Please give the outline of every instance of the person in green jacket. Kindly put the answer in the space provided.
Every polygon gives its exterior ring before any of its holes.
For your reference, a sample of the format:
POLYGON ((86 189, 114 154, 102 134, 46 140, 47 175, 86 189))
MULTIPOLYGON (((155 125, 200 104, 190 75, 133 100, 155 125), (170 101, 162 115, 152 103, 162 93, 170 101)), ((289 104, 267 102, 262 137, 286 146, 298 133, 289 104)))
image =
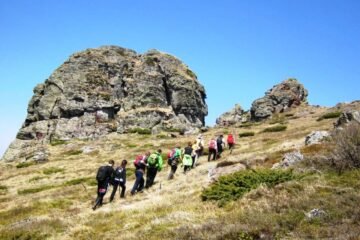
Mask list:
POLYGON ((191 169, 193 162, 192 155, 193 151, 192 144, 193 143, 189 142, 187 147, 184 148, 183 153, 183 158, 182 163, 184 167, 184 173, 185 173, 191 169))
POLYGON ((157 172, 162 170, 163 166, 163 160, 161 155, 162 151, 163 150, 159 149, 154 153, 149 156, 147 160, 147 168, 146 181, 145 188, 147 188, 151 187, 154 183, 154 182, 157 172))

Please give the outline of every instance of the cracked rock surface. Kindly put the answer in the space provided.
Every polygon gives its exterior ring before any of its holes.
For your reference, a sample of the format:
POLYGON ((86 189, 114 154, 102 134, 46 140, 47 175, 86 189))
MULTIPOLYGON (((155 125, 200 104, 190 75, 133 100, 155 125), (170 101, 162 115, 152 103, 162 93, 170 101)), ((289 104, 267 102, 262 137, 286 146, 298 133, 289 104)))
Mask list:
POLYGON ((185 132, 200 128, 204 125, 205 117, 208 112, 205 100, 206 96, 205 89, 199 82, 195 74, 183 63, 178 59, 168 54, 155 50, 151 50, 143 54, 139 54, 132 50, 114 46, 105 46, 94 49, 89 49, 74 54, 58 68, 54 71, 48 79, 34 88, 34 94, 29 103, 25 121, 16 138, 2 158, 6 161, 10 161, 30 155, 26 150, 31 148, 39 142, 44 143, 75 138, 92 138, 105 135, 114 132, 125 133, 136 128, 142 128, 157 131, 178 129, 185 132))

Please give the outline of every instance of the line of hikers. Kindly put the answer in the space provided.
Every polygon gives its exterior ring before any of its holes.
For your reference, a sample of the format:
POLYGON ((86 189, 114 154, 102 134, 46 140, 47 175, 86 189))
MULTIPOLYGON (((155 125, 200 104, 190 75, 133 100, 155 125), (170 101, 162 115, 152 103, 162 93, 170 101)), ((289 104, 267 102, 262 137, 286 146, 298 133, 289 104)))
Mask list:
MULTIPOLYGON (((96 178, 98 183, 97 196, 93 210, 102 205, 103 203, 103 199, 107 191, 109 185, 113 186, 112 192, 110 198, 110 202, 112 202, 117 191, 117 189, 121 187, 120 198, 124 198, 126 189, 126 166, 128 162, 127 160, 123 160, 120 166, 117 166, 114 170, 115 160, 110 160, 107 165, 101 166, 98 170, 96 178)), ((137 156, 134 161, 135 173, 135 181, 131 191, 131 195, 142 192, 144 188, 150 188, 153 184, 158 171, 163 169, 162 149, 159 149, 153 153, 147 152, 145 154, 137 156), (145 183, 144 176, 146 172, 146 181, 145 183)), ((181 159, 182 161, 184 175, 191 169, 196 167, 198 162, 199 157, 203 155, 204 145, 203 136, 200 134, 194 142, 189 142, 185 148, 181 151, 180 145, 176 147, 167 154, 167 162, 170 167, 170 172, 167 179, 169 180, 173 179, 181 159)), ((210 141, 208 147, 208 160, 209 162, 212 155, 212 161, 220 158, 225 146, 222 134, 217 139, 213 138, 210 141)), ((233 135, 229 134, 226 142, 231 153, 233 149, 235 142, 233 135)))

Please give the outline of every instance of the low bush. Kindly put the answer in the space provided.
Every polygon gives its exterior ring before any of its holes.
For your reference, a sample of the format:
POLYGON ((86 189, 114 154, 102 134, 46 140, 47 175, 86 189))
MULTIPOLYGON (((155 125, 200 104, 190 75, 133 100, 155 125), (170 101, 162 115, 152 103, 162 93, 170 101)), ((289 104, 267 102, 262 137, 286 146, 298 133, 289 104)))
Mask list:
POLYGON ((255 171, 253 170, 240 171, 230 175, 220 177, 218 181, 202 192, 201 196, 203 201, 214 200, 212 201, 217 201, 219 206, 224 206, 227 202, 239 199, 246 193, 253 189, 258 188, 261 184, 265 184, 268 187, 272 187, 280 183, 288 181, 295 179, 295 175, 291 171, 271 170, 264 169, 255 171))
POLYGON ((66 141, 65 140, 57 139, 53 139, 52 141, 51 139, 50 145, 53 146, 62 145, 66 143, 66 141))
POLYGON ((284 131, 288 128, 287 127, 286 125, 275 125, 277 126, 269 127, 264 129, 263 132, 277 132, 284 131))
POLYGON ((253 123, 249 122, 247 122, 242 124, 238 127, 243 128, 249 128, 253 126, 253 123))
POLYGON ((342 130, 338 130, 333 134, 332 141, 334 145, 329 157, 331 163, 340 174, 345 170, 350 169, 356 169, 360 168, 360 123, 354 122, 347 126, 342 130))
POLYGON ((69 156, 82 154, 84 152, 81 150, 69 150, 65 152, 64 151, 64 155, 65 155, 69 156))
POLYGON ((197 77, 195 73, 189 69, 187 69, 186 72, 191 78, 195 78, 196 80, 197 77))
POLYGON ((7 193, 8 189, 8 187, 3 185, 0 185, 0 195, 3 195, 7 193))
POLYGON ((282 114, 274 114, 270 120, 269 124, 270 123, 271 124, 284 124, 285 122, 285 116, 282 114))
POLYGON ((25 168, 33 165, 36 164, 34 161, 29 161, 25 162, 22 162, 16 165, 16 168, 25 168))
POLYGON ((131 130, 130 128, 129 133, 135 133, 145 135, 149 135, 151 134, 151 130, 146 128, 134 128, 132 129, 131 130))
POLYGON ((321 121, 325 119, 337 118, 340 117, 341 113, 342 112, 329 112, 327 113, 326 113, 321 116, 317 119, 317 121, 321 121))
POLYGON ((244 133, 240 133, 239 136, 241 138, 246 137, 253 136, 256 134, 253 132, 242 132, 244 133))
POLYGON ((84 177, 82 178, 78 178, 67 181, 62 185, 67 186, 71 186, 80 184, 84 184, 85 183, 91 186, 97 185, 97 183, 95 177, 84 177))
POLYGON ((43 170, 43 174, 48 175, 49 175, 61 172, 62 174, 65 170, 64 169, 55 167, 51 167, 43 170))
POLYGON ((52 185, 45 185, 38 187, 34 188, 30 188, 26 189, 18 190, 18 194, 20 195, 24 195, 29 194, 36 193, 47 190, 57 187, 58 186, 52 185))
POLYGON ((42 176, 36 176, 34 177, 30 179, 29 178, 29 182, 35 182, 45 178, 49 178, 48 177, 42 176))

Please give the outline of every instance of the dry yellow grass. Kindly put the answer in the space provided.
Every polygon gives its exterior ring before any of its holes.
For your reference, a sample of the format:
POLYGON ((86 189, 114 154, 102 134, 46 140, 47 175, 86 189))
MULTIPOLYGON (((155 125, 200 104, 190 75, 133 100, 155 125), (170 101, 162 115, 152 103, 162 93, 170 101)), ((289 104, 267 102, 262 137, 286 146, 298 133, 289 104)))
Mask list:
MULTIPOLYGON (((152 188, 132 197, 129 193, 133 183, 133 177, 128 179, 126 198, 120 200, 117 193, 114 203, 108 203, 109 193, 105 196, 105 205, 94 212, 91 207, 96 196, 96 187, 93 180, 99 166, 113 158, 119 165, 122 159, 130 159, 129 167, 132 168, 132 161, 135 156, 148 150, 162 149, 166 153, 176 145, 186 146, 187 141, 194 140, 196 136, 180 136, 176 138, 159 139, 155 136, 134 134, 124 135, 113 134, 93 141, 74 140, 64 145, 49 146, 50 157, 48 162, 18 169, 15 163, 0 163, 0 173, 1 185, 8 189, 0 195, 0 236, 4 238, 16 236, 24 237, 29 236, 33 239, 144 239, 186 239, 198 228, 202 235, 198 235, 199 239, 212 238, 206 234, 206 227, 218 227, 221 221, 229 224, 223 230, 225 235, 233 228, 243 228, 257 221, 264 225, 269 219, 259 219, 246 222, 244 216, 246 212, 270 211, 271 202, 280 202, 290 198, 287 188, 271 190, 263 188, 250 192, 246 197, 223 208, 218 208, 215 203, 201 202, 200 193, 209 184, 208 170, 216 166, 217 162, 207 162, 206 156, 201 157, 198 167, 184 175, 180 166, 173 181, 165 180, 170 169, 166 166, 157 176, 156 183, 152 188), (78 152, 85 146, 93 148, 94 152, 86 154, 78 152), (62 169, 45 174, 48 169, 62 169), (82 183, 72 185, 69 181, 78 181, 82 183)), ((221 161, 246 161, 249 165, 270 166, 281 159, 283 153, 304 147, 304 137, 314 130, 331 130, 333 120, 316 121, 326 110, 325 108, 299 107, 285 117, 287 128, 284 132, 262 133, 263 129, 273 125, 269 121, 262 124, 257 124, 247 127, 246 131, 255 131, 255 136, 236 138, 237 144, 231 156, 226 150, 221 161)), ((290 199, 292 204, 311 197, 317 187, 311 184, 303 187, 290 182, 290 189, 301 192, 301 196, 290 199)), ((224 129, 214 128, 204 134, 206 144, 211 137, 218 133, 233 132, 237 135, 245 129, 239 128, 230 128, 224 129)), ((321 184, 321 178, 316 184, 321 184)), ((214 232, 208 230, 209 234, 214 232)))

